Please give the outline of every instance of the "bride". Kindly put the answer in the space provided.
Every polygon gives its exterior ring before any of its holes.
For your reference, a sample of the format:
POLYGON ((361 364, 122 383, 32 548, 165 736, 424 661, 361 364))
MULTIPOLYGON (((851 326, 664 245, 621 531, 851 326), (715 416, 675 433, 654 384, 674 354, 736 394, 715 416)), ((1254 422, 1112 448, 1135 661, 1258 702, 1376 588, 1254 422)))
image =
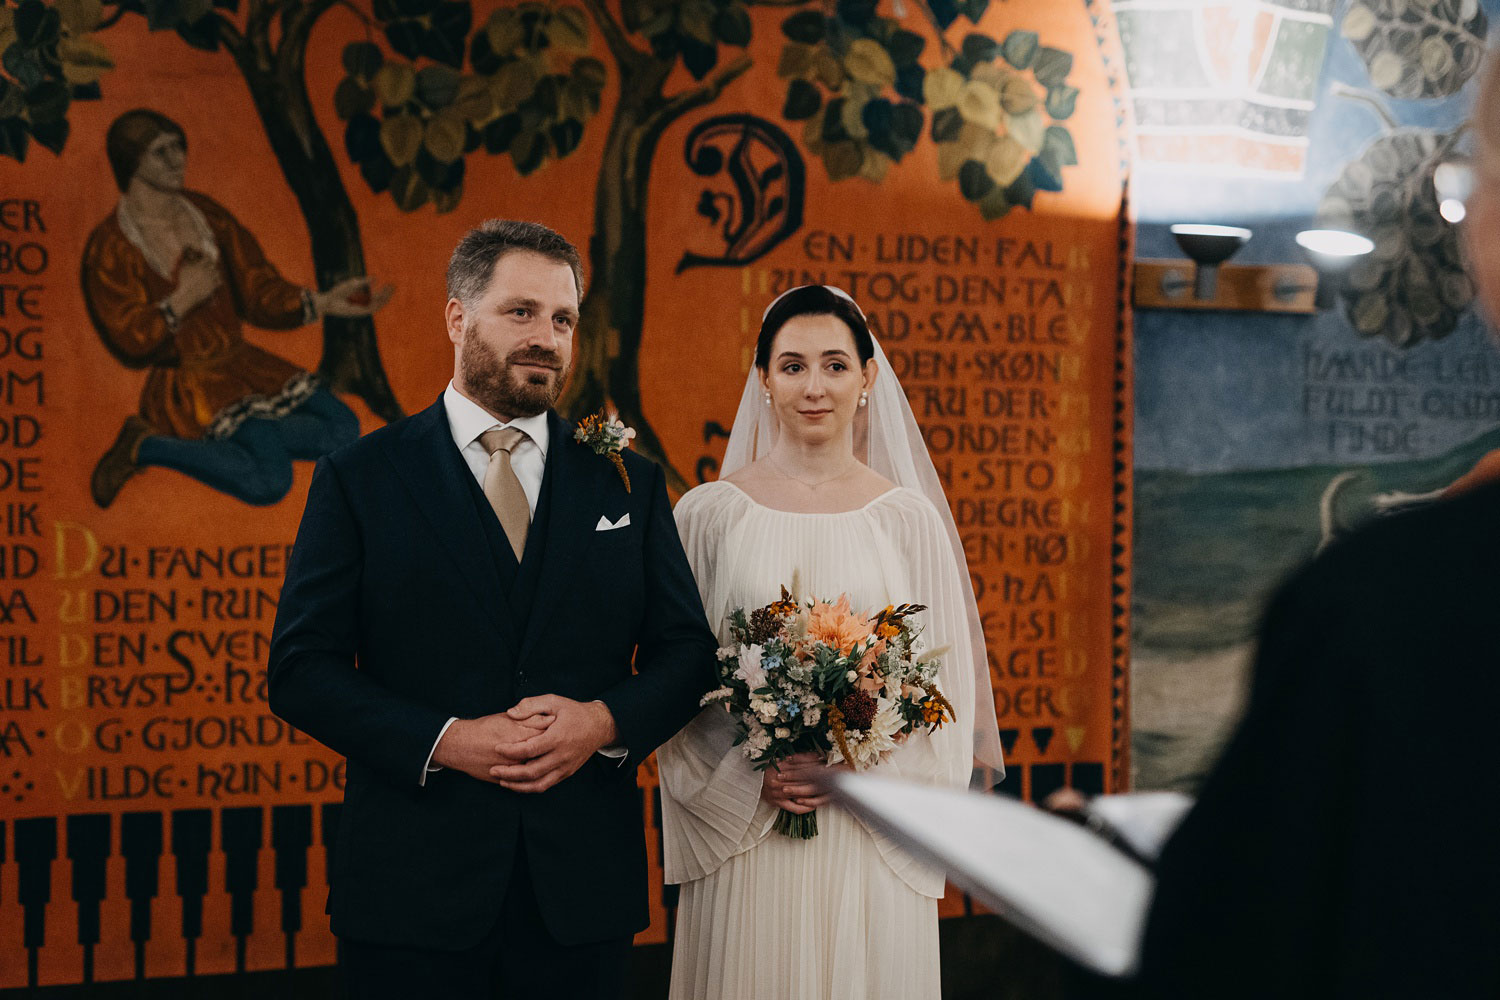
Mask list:
MULTIPOLYGON (((775 299, 763 317, 753 368, 731 434, 720 480, 694 488, 679 501, 675 517, 710 620, 725 641, 727 612, 767 604, 796 579, 801 597, 831 600, 847 593, 855 610, 872 611, 903 602, 926 604, 924 640, 928 650, 943 649, 938 683, 959 717, 932 734, 914 733, 877 767, 881 775, 961 787, 974 774, 1003 774, 983 637, 955 526, 909 407, 858 307, 845 292, 826 286, 801 286, 775 299)), ((821 756, 801 753, 776 768, 757 772, 741 752, 729 714, 713 705, 659 750, 666 881, 681 884, 670 994, 673 1000, 918 1000, 940 996, 937 901, 944 893, 944 874, 919 863, 829 800, 821 756), (799 841, 771 831, 781 807, 798 814, 817 810, 819 834, 799 841)))

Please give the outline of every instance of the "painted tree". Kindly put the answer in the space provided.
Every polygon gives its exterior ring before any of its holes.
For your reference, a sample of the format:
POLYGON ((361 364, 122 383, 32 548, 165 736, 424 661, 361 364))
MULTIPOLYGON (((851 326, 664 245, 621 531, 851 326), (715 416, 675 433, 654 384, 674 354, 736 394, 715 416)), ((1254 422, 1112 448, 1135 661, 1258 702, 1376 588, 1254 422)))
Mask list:
MULTIPOLYGON (((32 142, 60 154, 69 136, 68 108, 73 100, 99 98, 102 78, 114 63, 98 34, 128 15, 142 16, 153 31, 171 31, 193 48, 227 53, 242 75, 268 139, 307 224, 316 282, 325 289, 345 278, 366 273, 358 217, 340 179, 334 155, 316 123, 304 73, 307 44, 313 25, 336 1, 251 0, 240 14, 238 0, 120 0, 106 5, 99 0, 25 0, 0 7, 0 153, 24 162, 32 142)), ((402 415, 381 363, 371 318, 324 318, 320 371, 337 391, 358 395, 381 417, 388 420, 402 415)))
MULTIPOLYGON (((343 148, 373 192, 389 195, 403 211, 450 210, 461 202, 467 156, 507 154, 523 176, 574 153, 601 108, 606 82, 617 83, 594 192, 594 223, 588 249, 591 283, 583 302, 574 370, 563 408, 574 416, 610 405, 639 432, 637 448, 666 465, 674 485, 683 486, 641 404, 638 361, 643 332, 650 174, 663 136, 676 121, 717 101, 727 86, 751 69, 752 6, 791 8, 781 20, 782 47, 776 73, 787 83, 782 118, 801 125, 802 145, 821 160, 830 179, 877 183, 927 136, 937 145, 940 176, 988 220, 1030 204, 1037 190, 1061 191, 1064 168, 1078 162, 1067 126, 1079 92, 1067 83, 1073 57, 1017 30, 1002 40, 956 26, 961 17, 976 29, 990 0, 917 0, 920 32, 877 10, 878 0, 583 0, 582 5, 530 2, 492 8, 478 25, 469 0, 373 0, 368 12, 341 0, 244 0, 151 0, 3 0, 0 17, 5 89, 0 89, 0 152, 22 160, 30 140, 59 152, 66 140, 68 102, 99 95, 99 79, 112 63, 97 34, 128 13, 199 48, 228 51, 242 75, 307 223, 320 285, 364 270, 357 220, 326 141, 316 126, 303 69, 312 25, 338 1, 360 15, 368 34, 342 51, 346 76, 329 97, 345 126, 343 148), (924 62, 923 55, 935 38, 940 55, 924 62), (693 82, 674 87, 679 66, 693 82)), ((379 363, 370 321, 328 321, 321 369, 340 390, 362 394, 383 417, 397 412, 379 363)), ((699 204, 706 216, 720 211, 707 195, 699 204)))
MULTIPOLYGON (((1320 225, 1363 233, 1375 243, 1374 251, 1354 264, 1341 288, 1346 318, 1360 336, 1383 338, 1403 349, 1448 336, 1471 305, 1475 291, 1466 269, 1455 221, 1445 217, 1435 182, 1438 169, 1458 151, 1468 129, 1463 123, 1446 132, 1421 124, 1403 124, 1377 93, 1335 83, 1330 93, 1369 107, 1384 129, 1345 165, 1318 207, 1320 225)), ((1371 86, 1398 100, 1448 99, 1462 90, 1480 69, 1489 20, 1476 0, 1437 0, 1428 4, 1397 0, 1363 0, 1347 7, 1339 31, 1359 56, 1371 86)))

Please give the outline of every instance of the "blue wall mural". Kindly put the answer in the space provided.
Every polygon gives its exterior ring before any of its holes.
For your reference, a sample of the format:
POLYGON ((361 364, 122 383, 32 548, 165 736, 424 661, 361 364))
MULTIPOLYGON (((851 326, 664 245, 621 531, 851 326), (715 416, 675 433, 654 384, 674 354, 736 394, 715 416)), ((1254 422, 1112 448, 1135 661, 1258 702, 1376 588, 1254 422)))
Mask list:
MULTIPOLYGON (((1202 160, 1184 167, 1142 160, 1133 182, 1140 258, 1181 256, 1166 228, 1181 221, 1247 225, 1255 234, 1234 263, 1298 263, 1295 233, 1318 224, 1354 228, 1377 240, 1375 252, 1353 272, 1337 306, 1312 316, 1143 310, 1136 312, 1136 525, 1133 659, 1136 786, 1192 788, 1210 762, 1236 713, 1258 617, 1271 587, 1328 539, 1367 518, 1433 497, 1500 445, 1500 352, 1473 306, 1454 226, 1438 214, 1431 177, 1438 162, 1465 152, 1478 66, 1491 23, 1500 17, 1500 0, 1308 0, 1282 3, 1182 3, 1211 42, 1214 18, 1261 18, 1261 29, 1241 31, 1254 72, 1275 71, 1274 56, 1261 56, 1265 20, 1296 22, 1303 39, 1319 33, 1326 47, 1315 61, 1302 51, 1298 67, 1316 69, 1315 99, 1305 121, 1300 172, 1246 169, 1245 163, 1202 160)), ((1161 34, 1142 33, 1135 56, 1151 58, 1140 46, 1163 45, 1161 34)))

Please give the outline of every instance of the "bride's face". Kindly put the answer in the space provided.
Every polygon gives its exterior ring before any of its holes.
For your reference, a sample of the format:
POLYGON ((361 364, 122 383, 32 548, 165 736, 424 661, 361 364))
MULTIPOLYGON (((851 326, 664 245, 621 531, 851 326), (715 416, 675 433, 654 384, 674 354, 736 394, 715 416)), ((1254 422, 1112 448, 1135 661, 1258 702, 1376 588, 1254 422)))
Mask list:
POLYGON ((852 332, 844 322, 833 315, 805 315, 792 318, 781 328, 772 342, 768 368, 761 376, 764 390, 770 394, 772 408, 783 432, 810 445, 830 440, 848 430, 858 409, 860 395, 872 386, 876 370, 873 361, 861 366, 852 332))

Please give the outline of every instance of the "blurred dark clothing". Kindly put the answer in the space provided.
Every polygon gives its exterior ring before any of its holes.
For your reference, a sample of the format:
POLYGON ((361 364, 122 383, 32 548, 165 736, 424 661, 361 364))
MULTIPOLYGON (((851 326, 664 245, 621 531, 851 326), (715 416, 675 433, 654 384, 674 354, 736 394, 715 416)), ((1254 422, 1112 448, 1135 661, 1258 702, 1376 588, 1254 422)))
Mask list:
POLYGON ((1496 737, 1500 692, 1500 486, 1489 486, 1430 507, 1386 518, 1335 544, 1292 578, 1274 597, 1265 618, 1246 716, 1199 794, 1200 800, 1164 850, 1145 939, 1140 995, 1161 998, 1500 997, 1500 745, 1496 737))

